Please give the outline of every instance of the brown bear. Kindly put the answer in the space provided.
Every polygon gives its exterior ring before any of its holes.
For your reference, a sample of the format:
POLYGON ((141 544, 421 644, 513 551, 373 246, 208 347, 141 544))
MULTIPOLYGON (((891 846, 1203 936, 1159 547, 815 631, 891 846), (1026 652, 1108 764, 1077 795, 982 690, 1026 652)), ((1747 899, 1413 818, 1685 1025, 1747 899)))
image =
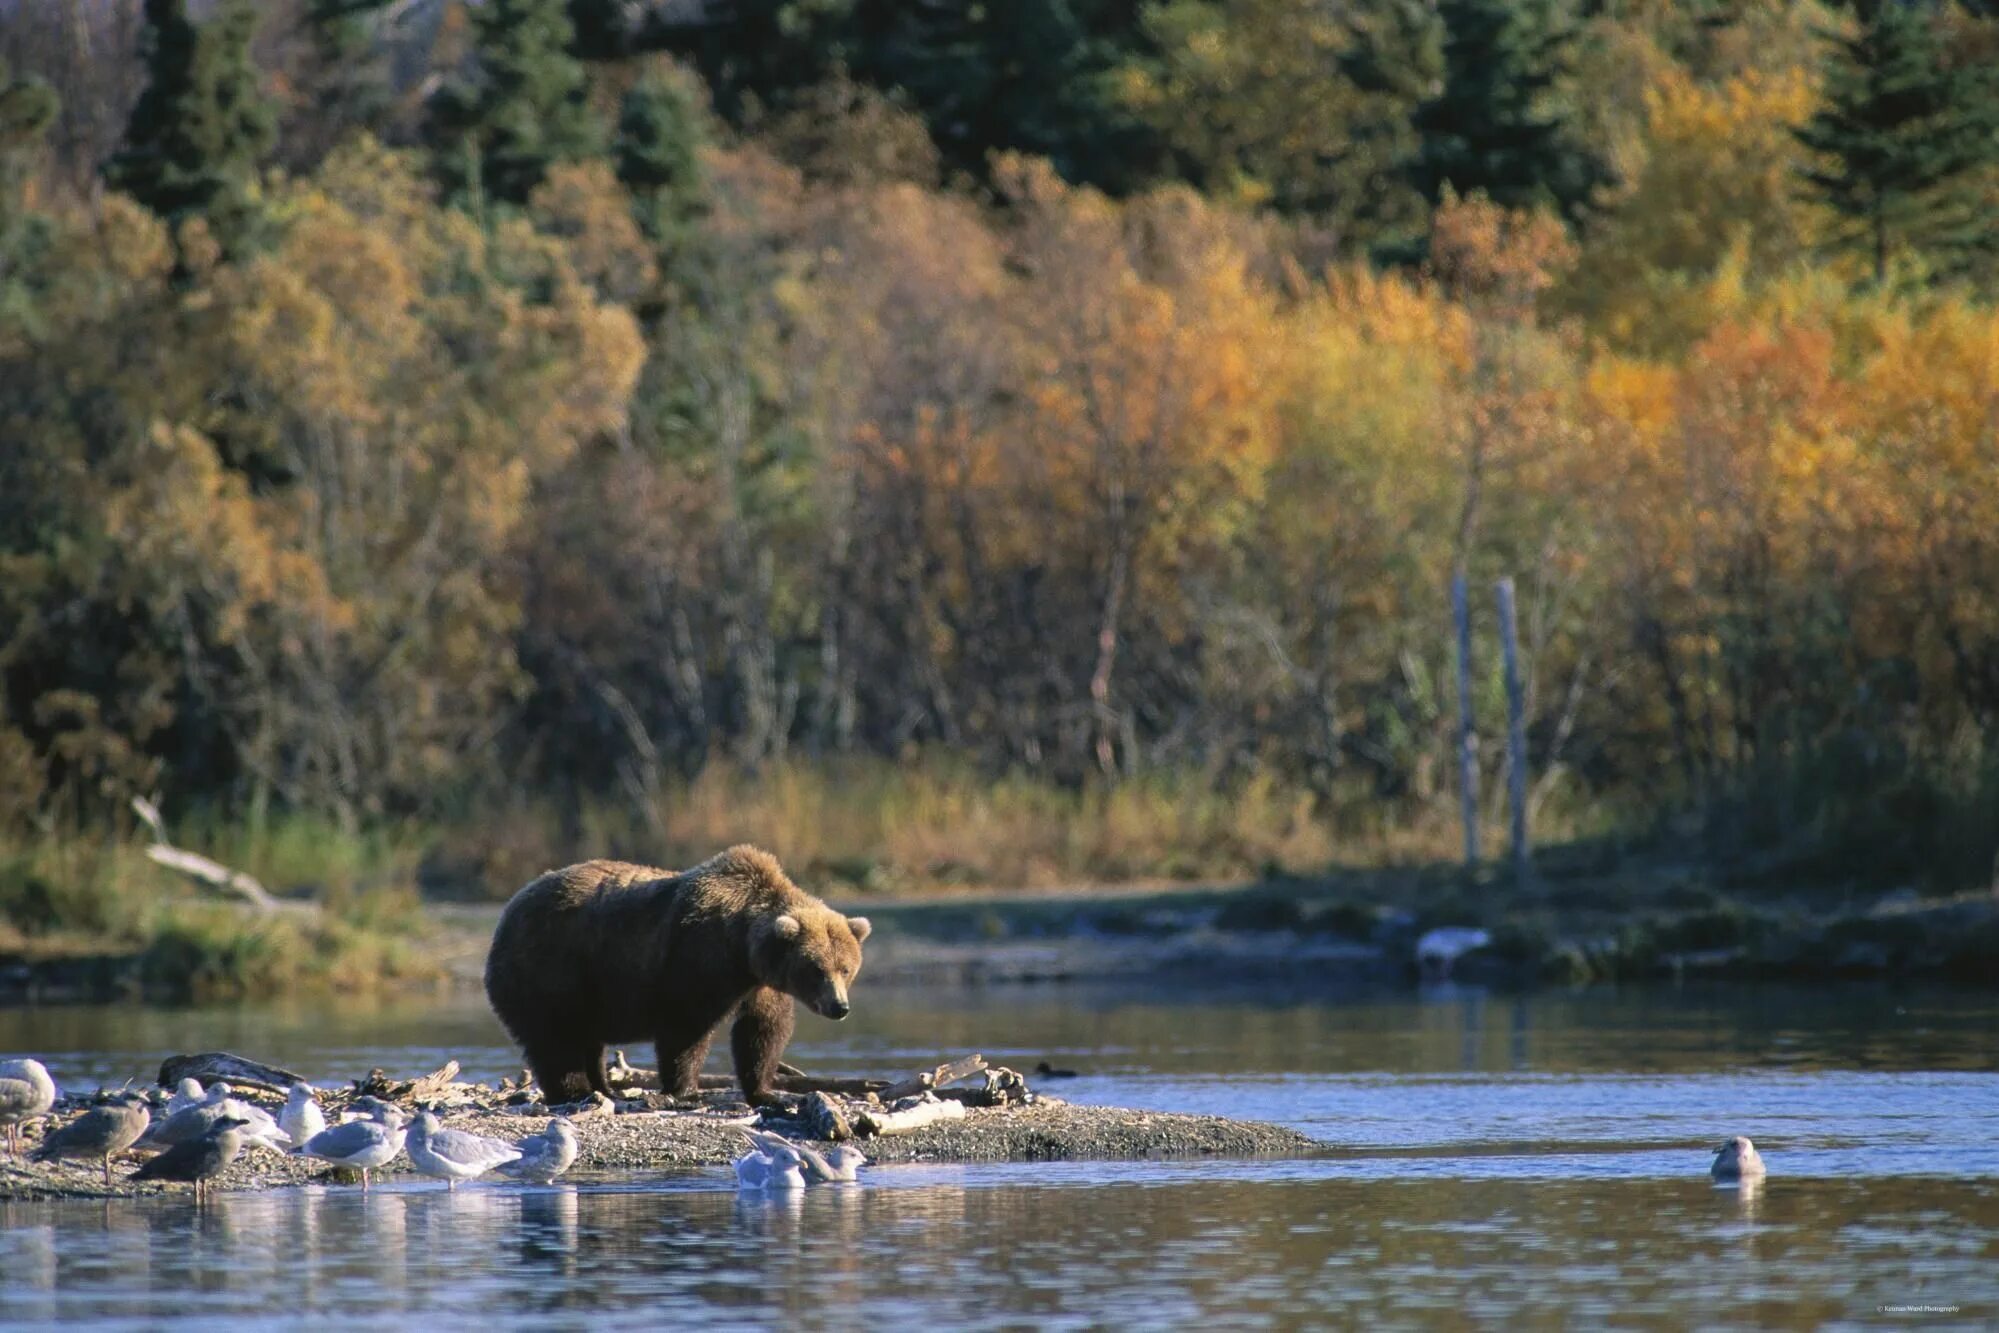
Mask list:
POLYGON ((566 1102, 609 1090, 605 1066, 606 1044, 654 1040, 664 1091, 680 1096, 693 1095, 712 1037, 722 1021, 732 1015, 731 1045, 738 1081, 751 1104, 768 1102, 780 1058, 793 1029, 793 998, 832 1020, 844 1018, 870 924, 864 917, 845 917, 796 887, 766 851, 739 845, 684 873, 598 859, 543 874, 518 892, 502 912, 487 960, 484 982, 493 1011, 521 1046, 546 1099, 566 1102))

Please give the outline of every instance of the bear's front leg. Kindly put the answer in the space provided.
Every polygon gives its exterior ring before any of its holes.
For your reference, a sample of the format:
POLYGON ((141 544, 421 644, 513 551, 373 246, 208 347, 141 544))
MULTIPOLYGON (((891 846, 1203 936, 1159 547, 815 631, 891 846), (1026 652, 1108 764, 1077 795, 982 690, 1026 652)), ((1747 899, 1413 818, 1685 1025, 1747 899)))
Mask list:
POLYGON ((782 1054, 794 1028, 794 1006, 791 996, 761 986, 742 1002, 731 1031, 731 1045, 735 1068, 745 1099, 752 1105, 762 1105, 772 1100, 772 1086, 782 1054))
POLYGON ((674 1026, 663 1028, 654 1040, 662 1091, 679 1098, 692 1098, 699 1093, 699 1075, 708 1053, 714 1028, 712 1024, 699 1030, 674 1026))

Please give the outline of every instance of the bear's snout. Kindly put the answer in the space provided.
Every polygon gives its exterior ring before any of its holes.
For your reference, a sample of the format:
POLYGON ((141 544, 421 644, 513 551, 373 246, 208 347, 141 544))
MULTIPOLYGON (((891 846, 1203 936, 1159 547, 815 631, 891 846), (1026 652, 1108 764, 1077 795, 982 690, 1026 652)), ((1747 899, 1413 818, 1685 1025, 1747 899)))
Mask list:
POLYGON ((850 1003, 843 998, 836 998, 828 1001, 823 1004, 821 1011, 824 1016, 836 1021, 843 1019, 850 1013, 851 1009, 850 1003))

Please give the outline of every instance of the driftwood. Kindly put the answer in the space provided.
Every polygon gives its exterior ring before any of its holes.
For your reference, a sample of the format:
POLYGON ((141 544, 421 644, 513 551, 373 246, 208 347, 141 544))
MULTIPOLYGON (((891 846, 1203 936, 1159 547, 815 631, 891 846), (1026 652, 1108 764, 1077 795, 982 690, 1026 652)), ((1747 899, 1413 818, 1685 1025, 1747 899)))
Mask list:
POLYGON ((384 1100, 446 1106, 464 1104, 473 1100, 471 1087, 457 1082, 460 1065, 454 1058, 437 1070, 414 1080, 393 1079, 380 1069, 373 1070, 355 1085, 357 1095, 377 1097, 384 1100))
MULTIPOLYGON (((862 1078, 845 1078, 781 1075, 773 1080, 772 1085, 776 1091, 807 1094, 817 1092, 859 1097, 881 1092, 889 1086, 886 1080, 862 1078)), ((704 1091, 732 1089, 739 1086, 734 1075, 705 1074, 700 1077, 699 1088, 704 1091)))
POLYGON ((304 1081, 302 1077, 287 1070, 224 1052, 171 1056, 162 1063, 158 1080, 162 1087, 175 1088, 183 1078, 193 1078, 205 1085, 217 1081, 225 1081, 237 1088, 253 1088, 284 1097, 291 1084, 304 1081))
POLYGON ((839 1142, 854 1137, 854 1131, 840 1107, 825 1092, 816 1092, 807 1096, 800 1113, 802 1125, 809 1137, 817 1140, 839 1142))
POLYGON ((857 1112, 853 1124, 856 1133, 863 1137, 879 1137, 910 1133, 940 1122, 965 1118, 966 1105, 956 1100, 938 1100, 933 1098, 893 1110, 878 1109, 871 1106, 857 1112))
POLYGON ((131 801, 132 808, 153 833, 154 843, 145 850, 148 858, 158 864, 186 875, 207 886, 236 896, 259 911, 270 912, 282 909, 316 910, 312 904, 284 902, 274 897, 254 878, 211 859, 173 846, 167 838, 158 808, 151 800, 134 796, 131 801))
POLYGON ((984 1077, 978 1085, 939 1091, 936 1095, 941 1098, 957 1101, 970 1107, 990 1108, 1024 1104, 1030 1100, 1031 1093, 1025 1078, 1016 1071, 1002 1067, 983 1070, 984 1077))
POLYGON ((892 1102, 908 1096, 917 1095, 940 1088, 984 1070, 987 1065, 982 1055, 973 1054, 942 1065, 880 1090, 881 1099, 886 1102, 892 1102))

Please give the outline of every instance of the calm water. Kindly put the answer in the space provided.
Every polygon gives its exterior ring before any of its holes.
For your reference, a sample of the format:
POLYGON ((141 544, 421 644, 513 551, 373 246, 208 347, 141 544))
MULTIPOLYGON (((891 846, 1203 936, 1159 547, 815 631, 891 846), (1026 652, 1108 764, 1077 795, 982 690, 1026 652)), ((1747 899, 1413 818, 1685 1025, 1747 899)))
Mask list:
MULTIPOLYGON (((738 1200, 721 1171, 591 1179, 545 1189, 488 1184, 448 1194, 430 1183, 224 1195, 199 1215, 184 1199, 0 1205, 0 1323, 151 1326, 161 1321, 592 1325, 837 1326, 940 1320, 973 1327, 1511 1323, 1600 1326, 1903 1324, 1977 1327, 1999 1322, 1999 1000, 1985 995, 1872 990, 1815 995, 1768 990, 1597 992, 1516 999, 1453 991, 1340 997, 1251 989, 1178 994, 1039 987, 923 993, 872 991, 845 1025, 803 1019, 792 1057, 813 1070, 888 1072, 972 1049, 1027 1068, 1043 1057, 1084 1076, 1042 1085, 1079 1101, 1235 1114, 1293 1124, 1329 1145, 1313 1160, 882 1167, 859 1188, 815 1190, 788 1202, 738 1200), (1749 1195, 1708 1184, 1703 1145, 1736 1131, 1756 1137, 1773 1175, 1749 1195), (1956 1307, 1954 1314, 1881 1312, 1906 1305, 1956 1307)), ((149 1073, 171 1051, 223 1048, 287 1063, 318 1079, 423 1071, 453 1055, 478 1077, 515 1067, 499 1033, 475 1004, 391 1008, 150 1013, 122 1009, 0 1011, 0 1052, 36 1052, 75 1087, 149 1073)))

